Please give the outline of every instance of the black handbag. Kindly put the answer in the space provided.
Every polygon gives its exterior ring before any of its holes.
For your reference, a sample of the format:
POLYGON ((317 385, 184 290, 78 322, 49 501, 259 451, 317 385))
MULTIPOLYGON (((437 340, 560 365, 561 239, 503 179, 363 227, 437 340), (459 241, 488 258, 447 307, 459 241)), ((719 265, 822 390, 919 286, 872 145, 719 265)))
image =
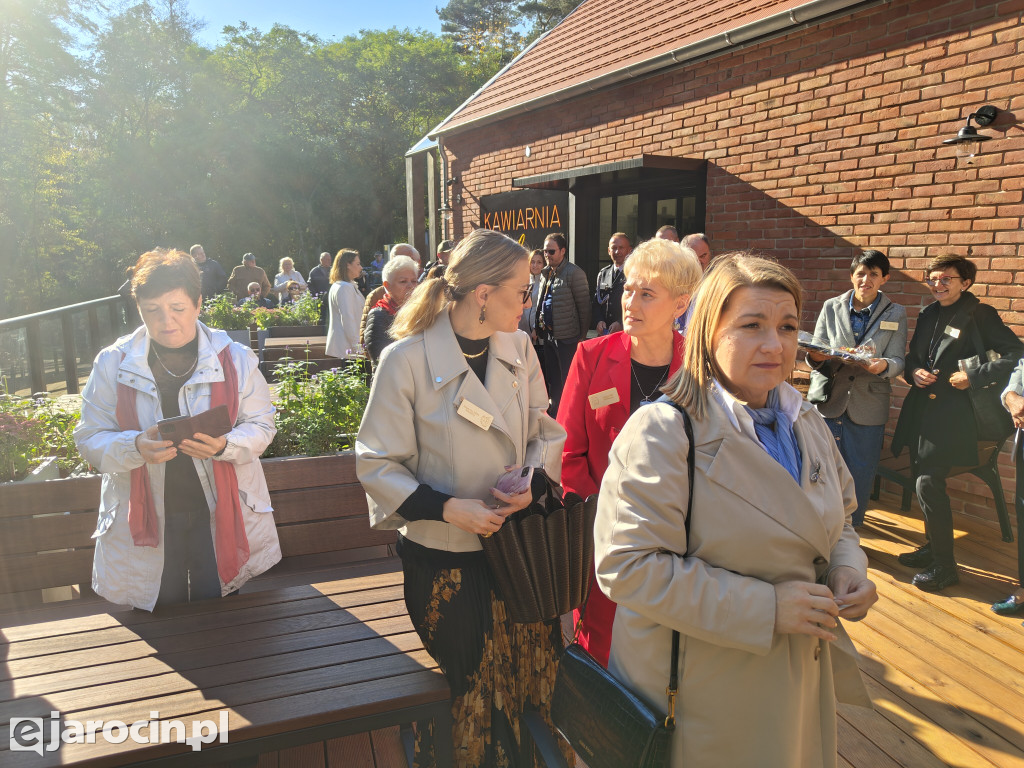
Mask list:
MULTIPOLYGON (((672 732, 675 728, 675 703, 678 687, 679 632, 673 630, 667 713, 659 712, 617 679, 576 642, 570 644, 560 660, 551 706, 551 719, 558 731, 591 768, 665 768, 670 762, 672 732)), ((684 525, 688 534, 692 507, 694 472, 694 439, 689 417, 685 410, 664 396, 660 401, 671 403, 682 413, 689 446, 687 459, 690 491, 684 525)))
POLYGON ((593 565, 593 529, 598 496, 594 495, 585 501, 571 492, 560 500, 553 492, 549 481, 547 493, 542 500, 512 514, 493 535, 480 539, 487 560, 511 619, 515 623, 531 623, 556 619, 578 607, 585 601, 593 565))
MULTIPOLYGON (((1013 419, 1002 403, 1001 395, 1009 381, 1009 373, 1004 381, 998 382, 989 386, 976 388, 972 386, 967 389, 974 414, 978 441, 1001 443, 1014 431, 1013 419)), ((979 358, 979 364, 987 361, 989 357, 976 322, 971 317, 971 325, 972 339, 979 358)))

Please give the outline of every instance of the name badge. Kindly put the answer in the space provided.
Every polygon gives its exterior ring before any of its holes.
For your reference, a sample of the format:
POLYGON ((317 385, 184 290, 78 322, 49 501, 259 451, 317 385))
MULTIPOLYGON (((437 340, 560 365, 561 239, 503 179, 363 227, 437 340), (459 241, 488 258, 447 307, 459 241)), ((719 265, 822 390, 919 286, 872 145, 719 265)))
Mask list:
POLYGON ((597 393, 590 395, 588 399, 592 409, 596 410, 603 407, 619 402, 620 398, 617 390, 613 387, 597 393))
POLYGON ((472 403, 468 399, 463 399, 457 410, 457 414, 461 416, 485 431, 487 431, 493 421, 493 416, 488 412, 472 403))
POLYGON ((961 331, 957 328, 950 326, 945 327, 945 334, 949 336, 954 339, 958 339, 961 331))
POLYGON ((897 331, 899 328, 899 324, 895 321, 882 321, 880 324, 880 329, 887 331, 897 331))

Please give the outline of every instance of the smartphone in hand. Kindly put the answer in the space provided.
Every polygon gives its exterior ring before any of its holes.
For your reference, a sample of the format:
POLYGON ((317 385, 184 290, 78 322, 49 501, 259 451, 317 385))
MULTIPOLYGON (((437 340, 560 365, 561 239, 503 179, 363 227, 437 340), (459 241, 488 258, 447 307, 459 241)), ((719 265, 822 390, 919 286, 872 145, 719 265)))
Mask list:
POLYGON ((534 470, 533 466, 524 466, 505 473, 498 478, 494 487, 498 490, 508 495, 518 495, 530 489, 534 470))

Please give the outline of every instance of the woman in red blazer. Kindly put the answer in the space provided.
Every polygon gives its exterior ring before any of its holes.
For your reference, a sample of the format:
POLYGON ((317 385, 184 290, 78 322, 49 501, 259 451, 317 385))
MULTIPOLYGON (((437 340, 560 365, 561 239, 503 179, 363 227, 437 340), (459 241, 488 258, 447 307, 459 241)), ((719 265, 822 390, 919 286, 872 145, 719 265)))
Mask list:
MULTIPOLYGON (((692 292, 702 271, 693 251, 666 240, 650 240, 640 244, 627 259, 624 266, 625 281, 622 299, 624 330, 580 343, 566 378, 557 418, 569 434, 562 455, 562 481, 564 489, 585 498, 598 492, 606 468, 610 446, 633 411, 641 405, 661 397, 661 388, 680 365, 684 338, 674 330, 674 322, 685 313, 692 292)), ((592 575, 590 592, 578 641, 599 661, 607 667, 615 606, 597 586, 592 575)), ((573 617, 579 622, 578 610, 573 617)))

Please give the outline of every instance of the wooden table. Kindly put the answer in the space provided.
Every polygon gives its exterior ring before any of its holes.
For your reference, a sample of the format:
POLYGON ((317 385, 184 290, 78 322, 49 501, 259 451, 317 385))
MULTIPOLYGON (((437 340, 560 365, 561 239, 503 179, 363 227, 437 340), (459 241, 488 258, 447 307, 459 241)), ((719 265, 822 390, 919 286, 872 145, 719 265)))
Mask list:
MULTIPOLYGON (((401 573, 393 562, 353 567, 353 577, 319 584, 276 589, 170 608, 156 613, 124 610, 16 626, 0 626, 0 766, 13 768, 63 765, 120 766, 146 761, 145 765, 206 765, 402 723, 435 718, 439 732, 450 730, 449 689, 413 629, 404 605, 401 573), (206 744, 196 753, 186 744, 110 744, 100 735, 95 744, 65 744, 54 752, 10 751, 10 721, 13 717, 42 717, 47 729, 51 711, 59 711, 63 720, 148 721, 156 711, 161 721, 182 720, 191 735, 191 721, 216 720, 226 709, 229 726, 228 744, 206 744)), ((439 754, 439 765, 451 764, 451 754, 439 754)))

